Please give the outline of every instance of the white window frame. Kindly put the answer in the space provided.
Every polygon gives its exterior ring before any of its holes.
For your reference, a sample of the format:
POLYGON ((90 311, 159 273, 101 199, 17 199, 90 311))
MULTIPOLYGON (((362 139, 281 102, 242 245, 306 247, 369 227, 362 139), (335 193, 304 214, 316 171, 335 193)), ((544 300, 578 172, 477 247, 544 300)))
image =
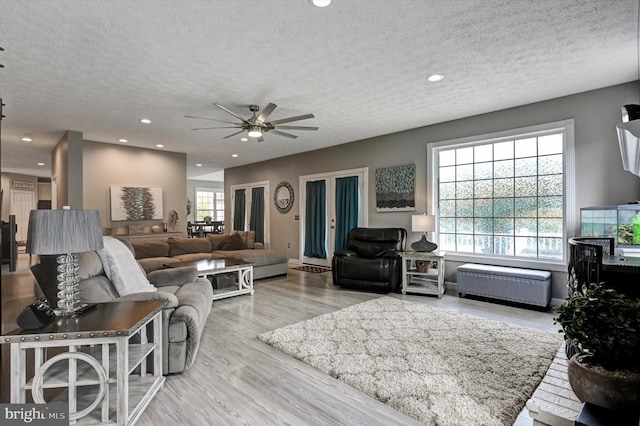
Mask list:
POLYGON ((218 194, 223 194, 223 200, 224 198, 224 189, 220 188, 200 187, 194 187, 194 193, 193 214, 194 221, 198 221, 198 192, 206 192, 215 194, 214 197, 213 212, 214 210, 213 221, 218 221, 216 212, 221 211, 223 218, 223 222, 225 219, 224 201, 222 209, 216 209, 216 205, 215 200, 218 194))
POLYGON ((436 215, 436 230, 433 237, 433 241, 439 241, 438 192, 439 177, 438 152, 445 149, 460 148, 486 143, 493 143, 536 136, 557 132, 563 132, 563 154, 564 166, 563 173, 564 185, 563 216, 564 220, 563 229, 563 259, 546 259, 456 252, 447 251, 447 259, 459 262, 466 262, 485 263, 497 265, 536 268, 558 271, 566 271, 566 267, 568 256, 567 240, 575 234, 575 160, 574 137, 574 119, 565 120, 469 137, 427 143, 428 184, 430 205, 429 212, 436 215))

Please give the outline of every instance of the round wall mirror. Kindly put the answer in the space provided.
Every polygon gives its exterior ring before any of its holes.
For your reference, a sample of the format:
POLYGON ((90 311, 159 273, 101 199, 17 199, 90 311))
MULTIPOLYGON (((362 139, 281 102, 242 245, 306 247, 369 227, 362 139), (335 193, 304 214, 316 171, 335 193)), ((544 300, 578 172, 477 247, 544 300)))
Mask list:
POLYGON ((280 182, 276 187, 274 194, 274 202, 277 209, 280 213, 287 213, 292 208, 294 200, 294 192, 292 186, 287 182, 280 182))

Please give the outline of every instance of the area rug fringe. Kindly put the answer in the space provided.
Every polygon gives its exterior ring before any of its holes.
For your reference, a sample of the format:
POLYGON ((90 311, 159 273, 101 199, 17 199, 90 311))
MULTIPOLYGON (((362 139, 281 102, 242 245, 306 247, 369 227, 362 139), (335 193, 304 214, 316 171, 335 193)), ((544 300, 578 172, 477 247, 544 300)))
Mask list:
POLYGON ((511 425, 545 374, 562 342, 559 334, 547 333, 389 297, 382 297, 259 335, 258 338, 280 350, 342 381, 401 412, 428 425, 511 425))

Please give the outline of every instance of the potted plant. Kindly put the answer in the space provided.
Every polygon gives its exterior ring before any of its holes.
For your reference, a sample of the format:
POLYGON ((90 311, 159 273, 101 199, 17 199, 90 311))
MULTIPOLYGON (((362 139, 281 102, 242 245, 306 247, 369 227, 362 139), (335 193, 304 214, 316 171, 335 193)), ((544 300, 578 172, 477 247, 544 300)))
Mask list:
POLYGON ((631 407, 637 407, 640 402, 640 301, 630 299, 624 295, 601 284, 592 284, 585 293, 572 296, 555 310, 559 315, 553 320, 560 325, 567 339, 575 344, 578 351, 569 361, 568 370, 569 381, 574 392, 581 401, 612 409, 631 407))

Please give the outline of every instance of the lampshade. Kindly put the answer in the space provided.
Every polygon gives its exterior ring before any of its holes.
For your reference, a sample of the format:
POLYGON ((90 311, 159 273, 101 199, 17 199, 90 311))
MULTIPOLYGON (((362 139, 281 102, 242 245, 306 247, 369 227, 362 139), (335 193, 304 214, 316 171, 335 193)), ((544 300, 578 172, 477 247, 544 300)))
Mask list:
POLYGON ((79 292, 79 253, 103 249, 102 228, 98 210, 34 210, 30 211, 26 252, 42 255, 40 265, 50 268, 37 280, 49 303, 54 309, 54 313, 59 316, 73 316, 83 311, 88 305, 80 303, 79 292), (45 262, 46 255, 56 255, 55 265, 45 262), (56 276, 56 283, 42 278, 52 275, 56 276))
POLYGON ((261 128, 258 126, 252 126, 249 130, 248 132, 248 136, 253 137, 261 137, 262 135, 261 128))
POLYGON ((54 255, 69 253, 78 253, 103 249, 102 228, 98 210, 34 210, 30 211, 26 248, 26 252, 31 254, 54 255))
POLYGON ((618 136, 619 146, 624 170, 628 171, 637 176, 640 176, 640 105, 635 105, 626 105, 621 108, 622 112, 622 122, 616 125, 618 136))
POLYGON ((424 214, 422 215, 412 215, 412 232, 431 232, 435 230, 435 215, 428 215, 424 214))

